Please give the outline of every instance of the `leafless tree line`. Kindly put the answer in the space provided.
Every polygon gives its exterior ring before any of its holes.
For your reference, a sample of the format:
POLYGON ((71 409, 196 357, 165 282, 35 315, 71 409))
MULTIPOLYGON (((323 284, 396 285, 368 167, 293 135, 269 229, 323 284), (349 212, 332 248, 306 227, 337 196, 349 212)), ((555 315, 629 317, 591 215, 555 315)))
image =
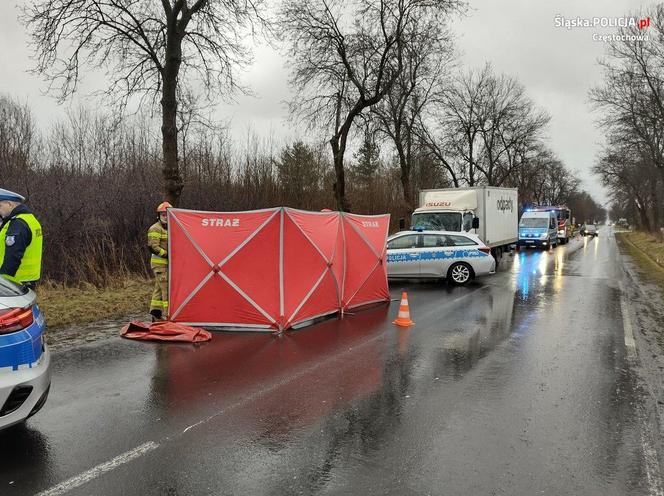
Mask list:
POLYGON ((26 192, 45 222, 52 256, 47 257, 47 273, 56 280, 90 280, 99 284, 119 270, 144 270, 143 231, 154 217, 152 206, 165 198, 183 206, 219 210, 239 210, 283 204, 307 209, 336 208, 367 213, 391 212, 395 221, 413 211, 417 189, 485 185, 518 187, 524 204, 587 202, 574 176, 545 144, 545 130, 550 118, 530 100, 521 84, 510 76, 497 74, 489 64, 478 70, 458 71, 447 20, 466 7, 462 0, 285 0, 275 18, 267 19, 263 1, 151 0, 30 0, 21 16, 31 36, 37 63, 35 71, 45 77, 61 100, 76 91, 85 67, 108 72, 106 95, 112 102, 110 115, 80 109, 44 133, 37 132, 30 109, 5 97, 0 102, 0 156, 3 184, 26 192), (275 143, 250 133, 243 148, 230 140, 228 131, 204 119, 203 109, 217 97, 230 99, 235 91, 249 91, 236 80, 236 70, 250 62, 251 54, 245 39, 259 32, 288 51, 295 98, 290 103, 291 116, 323 133, 326 142, 275 143), (127 118, 125 107, 159 110, 159 125, 141 114, 127 118))
POLYGON ((664 190, 664 23, 664 6, 660 4, 634 14, 649 16, 653 22, 646 33, 642 32, 637 28, 625 28, 620 32, 624 36, 610 44, 605 59, 601 62, 604 72, 604 83, 590 92, 591 99, 600 115, 600 124, 606 132, 607 145, 598 158, 594 171, 612 194, 614 216, 627 218, 642 229, 649 231, 659 231, 663 221, 664 201, 662 194, 664 190), (648 41, 641 39, 643 33, 648 35, 648 41))
MULTIPOLYGON (((102 286, 121 273, 146 273, 145 230, 155 219, 154 207, 163 200, 158 185, 162 182, 158 124, 150 117, 140 116, 119 121, 112 116, 81 109, 69 113, 66 119, 45 131, 38 130, 30 108, 7 97, 0 97, 0 174, 3 186, 23 193, 43 223, 46 242, 45 273, 49 279, 71 283, 87 282, 102 286)), ((226 129, 192 124, 180 135, 187 138, 180 143, 182 176, 187 185, 183 191, 182 204, 190 208, 227 211, 244 210, 282 205, 313 210, 333 208, 336 201, 332 186, 337 177, 325 142, 276 143, 249 132, 243 147, 233 142, 226 129)), ((359 213, 392 213, 393 230, 397 228, 399 218, 408 217, 411 209, 403 204, 403 173, 400 154, 381 149, 381 138, 368 123, 348 167, 348 197, 359 213)), ((573 203, 579 198, 575 183, 562 164, 550 152, 543 150, 528 166, 532 171, 516 176, 524 203, 573 203)), ((413 190, 454 186, 450 176, 423 147, 414 146, 410 153, 410 179, 413 190)))
MULTIPOLYGON (((162 182, 158 124, 150 117, 139 116, 119 121, 109 114, 100 114, 81 109, 68 114, 67 118, 44 131, 38 130, 30 107, 7 97, 0 97, 0 175, 2 186, 23 193, 43 224, 46 242, 45 273, 47 278, 68 283, 88 282, 100 286, 121 273, 147 273, 146 229, 156 219, 155 208, 163 199, 159 186, 162 182)), ((334 170, 325 145, 315 142, 273 143, 251 132, 242 146, 232 141, 226 130, 195 126, 186 131, 187 141, 180 143, 182 176, 187 185, 183 191, 182 204, 190 208, 229 211, 244 210, 283 205, 306 209, 334 208, 335 200, 332 190, 334 170)), ((378 152, 373 154, 359 150, 349 172, 349 196, 359 211, 369 213, 393 212, 395 224, 408 213, 400 209, 400 186, 398 170, 378 152)), ((424 160, 415 175, 426 183, 417 182, 418 187, 447 184, 436 170, 428 171, 424 160)))

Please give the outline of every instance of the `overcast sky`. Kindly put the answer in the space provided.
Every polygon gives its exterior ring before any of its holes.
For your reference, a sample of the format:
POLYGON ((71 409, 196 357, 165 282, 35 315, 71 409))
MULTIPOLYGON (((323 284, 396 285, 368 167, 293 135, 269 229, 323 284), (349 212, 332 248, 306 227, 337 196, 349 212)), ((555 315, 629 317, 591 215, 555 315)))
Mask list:
MULTIPOLYGON (((471 0, 468 15, 453 22, 461 64, 466 68, 482 66, 487 61, 492 63, 497 71, 516 77, 525 87, 531 98, 553 116, 547 135, 550 145, 567 165, 580 173, 584 186, 598 201, 605 202, 607 196, 589 171, 602 144, 602 135, 595 125, 596 115, 592 114, 588 102, 588 88, 601 82, 601 73, 596 62, 604 53, 605 43, 593 41, 593 33, 614 33, 618 28, 583 28, 567 29, 555 26, 555 17, 560 14, 566 18, 622 17, 655 2, 627 0, 564 0, 548 1, 526 0, 471 0)), ((244 77, 254 90, 256 97, 240 97, 234 105, 220 105, 218 115, 222 120, 231 119, 233 137, 241 139, 251 127, 261 134, 271 133, 278 137, 294 138, 293 131, 285 121, 286 110, 282 102, 289 98, 288 71, 280 54, 269 47, 257 47, 255 61, 244 77)), ((42 127, 62 117, 68 105, 77 105, 84 100, 80 97, 59 107, 53 98, 43 95, 46 86, 40 78, 28 73, 32 64, 24 30, 17 20, 17 6, 28 0, 0 0, 0 86, 0 92, 29 103, 42 127)), ((90 81, 84 88, 93 88, 98 81, 90 81)))

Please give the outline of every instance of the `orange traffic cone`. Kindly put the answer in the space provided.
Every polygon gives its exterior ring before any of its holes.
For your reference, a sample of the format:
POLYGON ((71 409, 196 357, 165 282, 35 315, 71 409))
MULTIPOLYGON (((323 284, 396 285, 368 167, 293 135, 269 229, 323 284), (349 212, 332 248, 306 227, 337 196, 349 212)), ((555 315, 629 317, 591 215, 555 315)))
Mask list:
POLYGON ((409 327, 414 325, 414 323, 410 317, 409 306, 406 292, 403 292, 397 319, 392 322, 398 326, 405 327, 409 327))

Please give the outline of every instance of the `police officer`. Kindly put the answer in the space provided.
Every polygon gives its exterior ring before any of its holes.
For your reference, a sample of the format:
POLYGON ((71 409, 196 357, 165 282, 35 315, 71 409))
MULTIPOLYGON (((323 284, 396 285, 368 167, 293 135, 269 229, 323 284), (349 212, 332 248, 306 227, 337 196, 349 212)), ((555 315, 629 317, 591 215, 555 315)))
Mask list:
POLYGON ((172 208, 171 204, 167 202, 163 202, 157 207, 158 221, 150 227, 147 234, 149 247, 151 252, 151 266, 155 279, 155 283, 150 305, 150 312, 153 321, 162 320, 167 316, 168 310, 168 238, 167 209, 172 208))
POLYGON ((0 215, 2 222, 0 229, 0 276, 14 282, 24 284, 33 290, 41 276, 43 237, 41 225, 28 207, 24 204, 25 198, 19 194, 0 188, 0 215))

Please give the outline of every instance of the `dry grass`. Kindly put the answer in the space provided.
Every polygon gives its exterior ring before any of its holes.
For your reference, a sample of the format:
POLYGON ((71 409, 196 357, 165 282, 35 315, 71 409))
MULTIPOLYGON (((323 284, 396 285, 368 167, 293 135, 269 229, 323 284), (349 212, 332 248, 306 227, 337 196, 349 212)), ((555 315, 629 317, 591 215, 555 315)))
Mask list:
POLYGON ((641 232, 624 232, 615 234, 622 242, 641 269, 645 278, 659 285, 664 295, 664 242, 653 234, 641 232))
POLYGON ((71 325, 78 325, 105 320, 121 318, 132 314, 147 313, 149 308, 149 301, 153 286, 152 281, 138 276, 128 276, 111 281, 106 288, 98 288, 89 284, 83 284, 76 287, 67 287, 59 284, 45 283, 39 286, 37 290, 39 307, 44 311, 49 329, 56 329, 71 325))

